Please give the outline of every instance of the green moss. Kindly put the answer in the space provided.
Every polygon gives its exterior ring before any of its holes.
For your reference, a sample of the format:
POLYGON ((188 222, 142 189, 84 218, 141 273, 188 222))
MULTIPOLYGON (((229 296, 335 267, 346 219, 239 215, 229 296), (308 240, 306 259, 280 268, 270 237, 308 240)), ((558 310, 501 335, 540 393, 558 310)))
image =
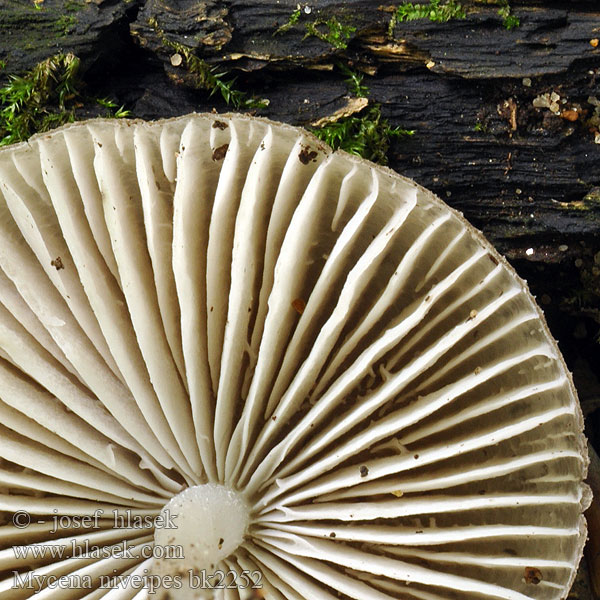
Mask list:
POLYGON ((47 130, 75 119, 70 101, 75 94, 77 73, 79 66, 79 59, 71 54, 53 56, 40 63, 22 77, 12 76, 6 86, 0 89, 0 145, 5 145, 27 139, 34 133, 47 130))
POLYGON ((410 21, 420 19, 428 19, 434 22, 443 23, 453 19, 462 19, 466 18, 466 13, 462 5, 454 0, 449 0, 442 4, 440 0, 431 0, 426 4, 414 4, 411 2, 405 2, 396 9, 389 24, 388 31, 389 35, 392 35, 395 25, 400 22, 410 21))
MULTIPOLYGON (((42 132, 75 120, 75 110, 83 98, 79 90, 82 85, 77 76, 80 60, 72 54, 58 54, 38 64, 30 71, 22 76, 10 76, 8 82, 0 91, 0 146, 26 140, 35 133, 42 132)), ((113 102, 106 116, 122 117, 129 114, 121 108, 115 111, 116 106, 113 102)))
POLYGON ((106 98, 96 98, 95 101, 98 105, 108 109, 106 116, 110 118, 122 118, 131 116, 131 111, 125 109, 123 105, 119 106, 116 102, 106 98))
POLYGON ((520 26, 520 19, 516 16, 512 14, 512 10, 508 0, 504 0, 501 7, 498 10, 498 14, 503 20, 503 25, 507 31, 520 26))
POLYGON ((67 35, 73 28, 77 22, 76 18, 72 15, 61 15, 54 24, 53 29, 58 33, 62 35, 67 35))
POLYGON ((332 123, 327 124, 320 128, 311 130, 317 137, 335 149, 341 149, 349 153, 357 155, 374 162, 385 165, 388 161, 387 155, 391 140, 395 138, 402 138, 413 135, 415 131, 402 129, 397 127, 391 127, 387 120, 382 117, 380 104, 374 104, 367 107, 358 114, 342 118, 332 123))
POLYGON ((367 86, 363 84, 364 75, 351 69, 346 65, 338 61, 337 65, 340 70, 346 77, 345 82, 350 93, 357 97, 368 97, 369 93, 369 90, 367 86))
POLYGON ((311 36, 316 37, 339 49, 346 49, 349 41, 356 30, 356 26, 344 25, 334 16, 327 20, 318 19, 313 22, 307 23, 306 28, 306 32, 304 39, 311 36))
POLYGON ((229 73, 225 72, 218 72, 217 69, 196 56, 191 48, 168 39, 160 27, 156 19, 152 18, 147 22, 159 36, 162 44, 180 55, 183 61, 182 66, 191 75, 194 86, 199 89, 209 91, 211 96, 218 92, 225 102, 236 109, 252 109, 263 108, 268 105, 268 100, 250 97, 245 93, 235 88, 235 78, 226 79, 229 73))
POLYGON ((301 14, 301 8, 299 7, 293 11, 288 20, 285 24, 279 27, 273 34, 273 36, 282 34, 286 32, 294 26, 299 21, 301 14))

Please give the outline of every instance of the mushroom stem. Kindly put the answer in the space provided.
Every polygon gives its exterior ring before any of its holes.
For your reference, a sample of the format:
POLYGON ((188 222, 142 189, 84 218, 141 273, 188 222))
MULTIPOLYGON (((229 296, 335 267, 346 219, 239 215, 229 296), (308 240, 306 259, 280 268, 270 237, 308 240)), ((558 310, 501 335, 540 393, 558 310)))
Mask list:
POLYGON ((180 578, 183 590, 196 587, 204 589, 212 587, 221 562, 233 553, 243 543, 249 524, 249 507, 241 494, 223 485, 209 483, 190 487, 173 497, 163 508, 155 524, 155 572, 162 576, 171 576, 180 578))

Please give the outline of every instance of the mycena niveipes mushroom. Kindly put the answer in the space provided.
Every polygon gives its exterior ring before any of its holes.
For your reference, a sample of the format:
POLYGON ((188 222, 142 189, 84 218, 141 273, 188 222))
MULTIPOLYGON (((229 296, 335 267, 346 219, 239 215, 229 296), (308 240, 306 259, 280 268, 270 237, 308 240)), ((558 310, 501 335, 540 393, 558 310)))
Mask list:
POLYGON ((571 584, 586 537, 582 512, 590 500, 584 483, 587 461, 581 414, 569 372, 525 283, 470 224, 428 191, 391 171, 329 148, 301 129, 238 115, 192 115, 165 122, 91 121, 69 126, 0 151, 0 379, 2 552, 2 593, 26 598, 34 592, 20 585, 28 577, 52 599, 51 575, 71 577, 59 597, 83 597, 82 587, 99 598, 122 574, 125 588, 112 592, 116 598, 133 598, 144 581, 175 598, 202 593, 220 598, 251 598, 256 583, 266 598, 444 599, 449 598, 562 599, 571 584), (66 547, 64 557, 16 558, 12 547, 66 547), (20 510, 32 516, 28 528, 11 521, 20 510), (165 554, 167 547, 184 548, 185 558, 165 554), (135 547, 125 555, 116 552, 125 542, 135 547), (161 527, 173 512, 174 528, 161 527), (232 588, 219 587, 218 572, 232 588))

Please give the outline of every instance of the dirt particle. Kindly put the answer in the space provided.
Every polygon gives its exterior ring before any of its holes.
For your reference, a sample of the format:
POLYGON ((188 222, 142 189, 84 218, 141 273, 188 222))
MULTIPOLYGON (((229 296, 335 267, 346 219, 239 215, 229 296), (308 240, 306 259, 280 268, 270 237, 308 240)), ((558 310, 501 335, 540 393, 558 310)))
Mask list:
POLYGON ((224 539, 222 538, 220 538, 218 544, 218 549, 221 549, 224 542, 224 539))
POLYGON ((65 268, 63 264, 60 256, 59 255, 56 259, 52 260, 50 264, 55 267, 57 271, 65 268))
POLYGON ((418 459, 419 458, 419 454, 415 454, 414 457, 414 459, 418 459))
POLYGON ((361 477, 365 477, 368 475, 369 471, 367 467, 363 465, 363 466, 360 467, 359 472, 360 470, 360 475, 361 477))
POLYGON ((578 111, 574 110, 565 110, 561 112, 560 116, 564 119, 573 122, 577 121, 579 117, 579 115, 578 111))
POLYGON ((223 130, 227 128, 228 126, 228 124, 222 121, 216 120, 212 123, 212 128, 223 130))
POLYGON ((534 567, 525 567, 525 582, 529 584, 533 584, 535 585, 539 584, 542 580, 542 574, 540 570, 534 567))
POLYGON ((299 160, 305 165, 312 161, 314 162, 316 161, 317 153, 315 150, 311 150, 309 146, 303 146, 298 156, 299 160))
POLYGON ((222 160, 225 156, 227 152, 229 145, 230 144, 223 144, 223 145, 215 149, 214 150, 212 154, 212 159, 213 161, 217 161, 222 160))
POLYGON ((298 314, 302 314, 304 311, 306 306, 306 302, 302 299, 301 298, 297 298, 293 300, 291 304, 294 309, 298 314))
POLYGON ((330 538, 335 538, 336 536, 335 532, 331 532, 329 535, 330 538))
POLYGON ((503 118, 507 120, 511 131, 516 131, 518 126, 517 121, 517 114, 518 108, 517 104, 512 97, 504 101, 502 104, 498 105, 497 110, 498 114, 503 118))

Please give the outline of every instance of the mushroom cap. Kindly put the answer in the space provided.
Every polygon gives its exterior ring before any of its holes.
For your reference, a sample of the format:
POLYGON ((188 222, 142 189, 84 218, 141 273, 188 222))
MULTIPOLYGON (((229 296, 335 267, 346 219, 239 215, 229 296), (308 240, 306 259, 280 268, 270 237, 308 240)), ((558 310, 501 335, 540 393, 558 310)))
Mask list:
POLYGON ((0 151, 0 594, 6 597, 73 598, 143 598, 151 591, 183 599, 191 589, 213 598, 414 600, 564 598, 573 580, 587 534, 583 513, 591 498, 585 483, 587 457, 582 417, 571 376, 526 285, 475 228, 433 194, 392 171, 329 148, 302 129, 241 115, 191 115, 159 122, 95 120, 70 125, 0 151), (165 555, 167 545, 193 547, 196 508, 211 531, 202 537, 202 572, 165 555), (185 507, 180 533, 166 534, 170 507, 185 507), (232 588, 216 586, 218 571, 228 574, 232 588), (218 544, 211 564, 209 547, 218 544))

